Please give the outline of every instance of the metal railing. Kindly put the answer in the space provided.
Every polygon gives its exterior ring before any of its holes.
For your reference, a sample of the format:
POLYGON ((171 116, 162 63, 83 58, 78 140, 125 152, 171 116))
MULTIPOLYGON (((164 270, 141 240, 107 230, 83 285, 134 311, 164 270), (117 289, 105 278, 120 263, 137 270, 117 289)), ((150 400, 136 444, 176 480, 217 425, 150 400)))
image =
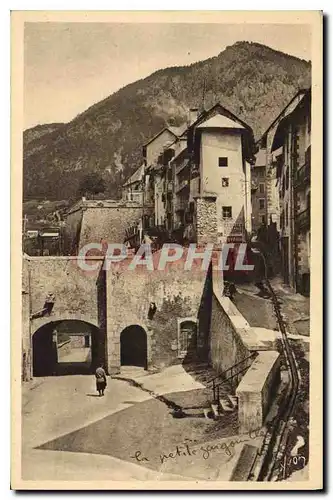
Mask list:
POLYGON ((213 395, 213 400, 218 402, 220 395, 220 391, 223 385, 231 381, 234 389, 236 385, 237 386, 240 380, 239 376, 245 374, 258 354, 257 352, 252 352, 249 356, 240 361, 227 369, 220 374, 215 377, 206 383, 211 384, 211 387, 213 395))

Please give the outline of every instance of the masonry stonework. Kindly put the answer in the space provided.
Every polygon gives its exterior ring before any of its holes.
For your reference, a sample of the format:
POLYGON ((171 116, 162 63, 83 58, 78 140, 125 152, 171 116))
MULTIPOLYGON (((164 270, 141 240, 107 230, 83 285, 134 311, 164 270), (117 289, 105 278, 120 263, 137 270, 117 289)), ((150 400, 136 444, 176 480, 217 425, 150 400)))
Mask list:
MULTIPOLYGON (((120 342, 121 332, 127 327, 133 325, 141 326, 145 331, 147 338, 148 369, 160 369, 171 364, 180 363, 184 360, 179 356, 178 343, 178 319, 191 318, 198 321, 198 338, 202 339, 207 336, 207 332, 202 330, 207 328, 207 324, 202 313, 202 306, 207 272, 193 269, 186 271, 183 267, 184 263, 176 263, 162 271, 157 270, 151 271, 146 269, 136 270, 127 269, 128 263, 124 262, 121 270, 111 267, 107 273, 107 333, 109 369, 110 373, 118 373, 120 369, 120 342), (152 318, 148 316, 149 308, 151 303, 155 303, 156 311, 152 318)), ((159 251, 154 255, 158 258, 159 251)), ((203 347, 203 341, 198 343, 203 347)))
POLYGON ((228 315, 221 305, 216 295, 213 293, 212 303, 212 307, 209 343, 210 347, 209 358, 210 362, 215 370, 220 373, 246 358, 250 356, 250 351, 242 341, 228 315))
POLYGON ((280 381, 280 354, 276 351, 261 351, 258 355, 238 386, 236 392, 238 399, 238 409, 239 429, 241 433, 247 433, 254 430, 259 429, 263 426, 268 412, 272 402, 276 395, 280 381))
POLYGON ((36 325, 41 326, 40 323, 45 323, 45 320, 54 318, 65 319, 76 319, 85 318, 86 321, 98 326, 98 308, 96 288, 96 283, 100 269, 103 263, 103 259, 89 259, 86 263, 90 270, 85 270, 80 267, 79 262, 76 258, 64 257, 33 257, 29 259, 30 279, 31 315, 43 309, 45 298, 48 293, 54 294, 55 300, 53 309, 50 317, 38 318, 34 320, 32 326, 36 325))
POLYGON ((196 221, 197 229, 196 227, 197 240, 198 244, 215 243, 217 234, 217 223, 216 200, 216 196, 207 197, 207 196, 205 197, 196 198, 196 221))
POLYGON ((114 201, 110 200, 106 201, 81 201, 67 216, 65 236, 65 248, 68 254, 70 249, 74 249, 77 254, 86 244, 93 243, 99 244, 102 239, 109 243, 122 244, 126 235, 126 229, 136 224, 138 224, 143 214, 143 208, 139 203, 128 201, 114 201))

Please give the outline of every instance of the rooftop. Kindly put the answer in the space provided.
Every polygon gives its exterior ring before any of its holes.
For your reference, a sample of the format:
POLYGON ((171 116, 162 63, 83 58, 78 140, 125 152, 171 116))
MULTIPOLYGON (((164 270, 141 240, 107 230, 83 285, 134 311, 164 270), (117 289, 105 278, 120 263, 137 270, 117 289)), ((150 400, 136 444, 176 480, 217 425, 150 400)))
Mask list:
POLYGON ((237 122, 232 120, 224 115, 219 114, 212 117, 198 125, 197 128, 219 128, 240 129, 246 129, 241 124, 237 122))
POLYGON ((179 138, 187 129, 187 125, 185 124, 179 127, 171 126, 167 126, 160 130, 156 135, 151 138, 145 143, 143 144, 143 148, 144 147, 151 143, 165 131, 167 130, 172 133, 175 137, 175 139, 179 138))
POLYGON ((256 155, 256 162, 254 166, 255 167, 261 167, 266 165, 266 149, 260 149, 256 155))
POLYGON ((135 171, 127 180, 123 185, 125 187, 137 182, 140 182, 144 174, 144 165, 142 165, 137 169, 135 171))

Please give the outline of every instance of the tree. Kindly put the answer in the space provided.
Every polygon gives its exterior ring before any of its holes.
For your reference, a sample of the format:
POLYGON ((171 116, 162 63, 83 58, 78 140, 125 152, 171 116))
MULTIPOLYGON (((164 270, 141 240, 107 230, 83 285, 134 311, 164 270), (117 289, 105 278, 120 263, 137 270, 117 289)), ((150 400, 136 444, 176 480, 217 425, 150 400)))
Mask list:
POLYGON ((106 190, 106 185, 104 180, 102 176, 99 172, 94 171, 85 175, 82 179, 79 186, 78 193, 81 197, 89 194, 95 194, 102 193, 106 190))

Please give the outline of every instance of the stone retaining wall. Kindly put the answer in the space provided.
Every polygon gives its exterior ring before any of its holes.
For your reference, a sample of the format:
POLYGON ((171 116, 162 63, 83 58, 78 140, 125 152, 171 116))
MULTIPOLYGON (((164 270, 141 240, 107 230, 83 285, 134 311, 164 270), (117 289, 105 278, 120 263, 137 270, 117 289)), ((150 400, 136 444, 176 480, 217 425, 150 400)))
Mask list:
POLYGON ((242 379, 236 390, 236 394, 238 397, 238 407, 239 429, 242 434, 262 427, 281 380, 280 375, 280 354, 276 351, 261 351, 248 370, 242 379))

